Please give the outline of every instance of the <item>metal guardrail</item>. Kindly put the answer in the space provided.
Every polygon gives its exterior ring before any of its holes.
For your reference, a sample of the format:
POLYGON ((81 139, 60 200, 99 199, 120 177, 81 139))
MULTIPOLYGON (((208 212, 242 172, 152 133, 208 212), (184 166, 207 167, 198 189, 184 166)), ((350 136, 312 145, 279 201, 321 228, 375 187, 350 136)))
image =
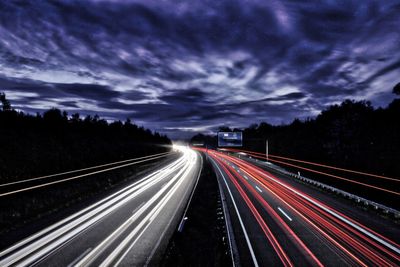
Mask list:
MULTIPOLYGON (((263 163, 268 167, 283 174, 290 176, 298 180, 312 185, 331 192, 344 197, 348 199, 356 202, 356 203, 364 205, 364 206, 373 208, 375 211, 379 211, 386 215, 392 215, 396 219, 400 219, 400 211, 386 206, 384 205, 367 199, 350 193, 345 191, 311 179, 305 177, 301 175, 292 173, 283 168, 272 163, 257 159, 253 159, 251 156, 247 155, 247 157, 257 162, 263 163)), ((244 155, 243 154, 239 155, 237 154, 239 157, 244 155)))

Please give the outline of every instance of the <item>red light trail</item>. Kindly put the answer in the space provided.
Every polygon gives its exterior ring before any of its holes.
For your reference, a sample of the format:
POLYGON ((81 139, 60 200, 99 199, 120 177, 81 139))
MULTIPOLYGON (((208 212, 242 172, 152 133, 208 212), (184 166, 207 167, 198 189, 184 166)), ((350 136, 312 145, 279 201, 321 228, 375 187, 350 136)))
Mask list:
MULTIPOLYGON (((276 158, 290 161, 302 163, 321 167, 331 169, 337 170, 345 172, 348 172, 361 175, 366 176, 374 177, 375 178, 388 180, 396 182, 400 182, 400 178, 393 178, 385 176, 373 174, 365 172, 358 171, 337 167, 313 162, 296 159, 269 154, 268 157, 276 158)), ((238 152, 243 152, 248 154, 259 155, 263 156, 264 158, 266 157, 264 153, 255 152, 246 150, 242 150, 229 148, 230 149, 225 149, 228 150, 238 152)))
POLYGON ((400 262, 400 246, 393 241, 328 205, 289 185, 279 178, 256 166, 244 160, 215 151, 198 149, 208 154, 223 170, 251 212, 284 266, 292 266, 293 261, 285 251, 287 241, 283 247, 274 234, 273 228, 269 227, 270 223, 260 212, 256 206, 257 201, 287 236, 293 246, 298 248, 311 265, 323 266, 322 255, 312 251, 309 240, 304 239, 299 228, 285 222, 275 209, 276 203, 281 203, 280 206, 290 211, 295 220, 300 221, 326 244, 337 252, 345 261, 362 266, 376 265, 381 266, 397 266, 400 262), (257 185, 264 190, 256 190, 257 185), (237 169, 229 165, 236 165, 237 169))
MULTIPOLYGON (((308 168, 293 164, 269 158, 268 160, 272 162, 273 162, 287 166, 296 168, 310 172, 337 179, 351 183, 366 187, 377 190, 382 191, 399 196, 400 196, 400 192, 398 192, 387 189, 377 186, 357 181, 343 177, 337 175, 331 174, 308 168)), ((250 153, 249 151, 243 150, 236 150, 238 151, 247 153, 253 157, 265 159, 265 154, 264 156, 260 156, 252 152, 250 153)))

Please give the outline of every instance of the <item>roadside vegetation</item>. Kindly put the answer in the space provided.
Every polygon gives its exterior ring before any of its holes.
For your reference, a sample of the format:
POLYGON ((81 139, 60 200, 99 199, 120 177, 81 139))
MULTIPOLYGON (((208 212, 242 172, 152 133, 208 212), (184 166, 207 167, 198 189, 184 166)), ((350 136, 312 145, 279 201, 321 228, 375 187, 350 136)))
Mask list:
MULTIPOLYGON (((42 180, 20 184, 1 186, 7 183, 14 182, 36 177, 94 166, 102 164, 166 152, 170 150, 171 141, 167 137, 138 126, 128 120, 124 122, 118 121, 110 123, 96 116, 88 116, 81 118, 78 113, 71 116, 57 109, 52 109, 40 114, 32 115, 14 110, 4 94, 0 94, 1 107, 0 114, 0 194, 21 188, 33 186, 42 183, 42 180)), ((178 155, 174 154, 144 163, 56 184, 10 195, 0 196, 0 249, 10 245, 14 242, 50 224, 55 222, 132 181, 144 174, 171 160, 178 155)), ((43 182, 54 181, 83 173, 79 172, 73 174, 47 178, 43 182)))
MULTIPOLYGON (((269 154, 303 160, 386 176, 400 179, 400 97, 392 101, 386 108, 375 108, 367 101, 344 100, 341 104, 332 105, 323 110, 318 116, 304 120, 295 119, 292 123, 285 125, 272 125, 266 122, 251 125, 243 129, 233 129, 221 126, 220 131, 243 131, 243 149, 261 153, 266 153, 266 139, 269 143, 269 154)), ((283 165, 282 166, 296 173, 300 171, 305 176, 343 189, 394 207, 398 207, 398 197, 396 196, 348 183, 328 177, 283 165)), ((330 171, 330 174, 344 176, 346 178, 376 185, 376 186, 394 189, 398 185, 395 181, 392 187, 388 181, 335 171, 330 171)), ((199 134, 192 138, 190 142, 203 142, 210 147, 217 147, 217 136, 207 136, 199 134)), ((400 95, 400 83, 393 88, 393 94, 400 95)), ((314 169, 322 171, 327 171, 314 166, 310 166, 314 169)), ((303 166, 302 163, 294 162, 298 165, 303 166)))
POLYGON ((4 94, 0 94, 2 106, 0 113, 0 183, 2 183, 70 170, 131 158, 168 151, 171 141, 165 136, 136 125, 128 119, 124 122, 116 121, 110 123, 96 115, 83 117, 76 113, 71 115, 58 109, 51 109, 41 114, 32 115, 14 110, 4 94))

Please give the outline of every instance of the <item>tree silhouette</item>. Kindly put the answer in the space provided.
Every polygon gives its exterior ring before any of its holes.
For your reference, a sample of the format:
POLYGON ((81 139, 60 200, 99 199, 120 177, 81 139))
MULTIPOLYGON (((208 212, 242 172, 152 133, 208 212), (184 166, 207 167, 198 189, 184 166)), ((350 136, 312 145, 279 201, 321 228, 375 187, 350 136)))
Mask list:
POLYGON ((5 93, 0 93, 0 100, 2 104, 2 110, 5 111, 11 111, 12 109, 10 102, 7 99, 5 93))
POLYGON ((230 128, 225 126, 221 126, 220 128, 219 126, 219 131, 222 132, 230 132, 234 131, 230 128))
MULTIPOLYGON (((4 94, 0 94, 2 107, 0 111, 0 184, 17 181, 29 178, 83 168, 168 151, 171 143, 167 137, 138 126, 128 120, 124 123, 119 121, 110 123, 96 115, 83 118, 77 113, 70 116, 64 111, 57 109, 52 109, 40 114, 31 115, 16 111, 12 109, 4 94)), ((57 184, 51 187, 39 188, 31 192, 12 195, 0 202, 0 246, 5 239, 4 236, 14 236, 6 232, 25 223, 43 216, 51 221, 57 210, 68 210, 73 204, 102 196, 107 189, 135 180, 138 174, 144 170, 161 162, 157 160, 146 163, 118 170, 114 170, 110 173, 98 174, 69 182, 57 184)), ((51 181, 67 177, 67 175, 50 178, 51 181)))
POLYGON ((21 177, 30 177, 93 165, 167 151, 171 142, 166 136, 135 125, 129 119, 124 122, 118 121, 110 123, 96 115, 88 115, 83 120, 77 112, 69 117, 67 112, 54 108, 34 116, 21 112, 13 111, 5 95, 0 94, 3 107, 0 113, 0 182, 17 180, 21 177))
MULTIPOLYGON (((253 124, 243 130, 243 144, 246 149, 265 153, 265 139, 269 140, 271 154, 275 154, 324 163, 341 166, 346 168, 363 170, 395 177, 400 174, 400 166, 397 161, 400 157, 400 109, 400 99, 396 99, 385 108, 374 109, 369 101, 361 101, 345 100, 339 105, 332 105, 320 113, 316 118, 303 121, 296 119, 290 124, 286 125, 273 126, 267 123, 253 124)), ((217 144, 216 137, 198 135, 193 137, 192 141, 207 140, 207 144, 217 144)), ((399 95, 400 83, 395 86, 393 91, 399 95)), ((231 130, 225 126, 219 130, 231 130)))
MULTIPOLYGON (((316 118, 304 120, 295 119, 291 124, 274 126, 267 123, 253 124, 243 130, 243 149, 265 153, 265 140, 269 139, 269 154, 316 162, 350 169, 363 171, 393 177, 400 177, 400 165, 398 161, 400 157, 400 99, 396 98, 385 108, 373 108, 368 101, 360 101, 346 100, 338 105, 332 105, 320 113, 316 118)), ((369 191, 362 188, 354 188, 345 184, 341 184, 320 175, 305 173, 308 177, 335 185, 341 188, 368 198, 373 198, 382 203, 392 206, 398 201, 391 198, 385 194, 380 194, 375 191, 369 191)), ((217 136, 202 136, 198 135, 193 137, 192 141, 205 140, 209 146, 213 144, 217 148, 217 136)), ((396 84, 393 92, 399 95, 400 84, 396 84)), ((346 178, 353 179, 360 179, 360 177, 353 176, 346 174, 346 178)), ((378 186, 377 181, 372 181, 378 186)), ((344 174, 338 172, 339 176, 344 174)))
POLYGON ((400 83, 397 83, 393 88, 393 93, 397 95, 400 95, 400 83))

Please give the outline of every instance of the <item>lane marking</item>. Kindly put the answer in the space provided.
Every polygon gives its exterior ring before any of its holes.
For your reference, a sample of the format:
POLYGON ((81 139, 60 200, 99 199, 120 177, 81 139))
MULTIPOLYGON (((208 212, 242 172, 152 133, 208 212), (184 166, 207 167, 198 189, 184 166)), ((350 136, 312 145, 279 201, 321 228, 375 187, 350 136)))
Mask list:
POLYGON ((143 206, 146 202, 145 201, 143 202, 132 211, 132 215, 133 214, 143 206))
POLYGON ((237 246, 235 241, 232 227, 232 223, 231 221, 229 212, 227 207, 226 198, 222 188, 221 181, 217 179, 220 196, 223 212, 224 218, 225 216, 225 224, 227 232, 227 236, 228 238, 231 257, 233 267, 240 266, 239 263, 239 259, 237 246), (234 252, 235 250, 235 256, 233 250, 234 252), (236 254, 237 257, 235 257, 236 254))
MULTIPOLYGON (((10 255, 0 261, 0 266, 9 266, 36 251, 37 259, 48 253, 68 239, 73 238, 83 230, 96 223, 116 209, 158 182, 162 178, 160 170, 150 174, 122 190, 121 190, 83 210, 74 214, 67 218, 51 226, 5 250, 0 252, 0 256, 10 255), (32 243, 21 249, 19 248, 32 241, 32 243), (49 244, 44 246, 45 243, 49 244)), ((183 155, 181 158, 161 169, 171 173, 180 167, 186 158, 183 155)))
POLYGON ((243 177, 247 180, 248 180, 248 177, 244 175, 243 177))
MULTIPOLYGON (((163 240, 166 233, 170 226, 178 211, 178 207, 182 205, 184 198, 182 198, 177 208, 174 213, 174 214, 170 219, 167 225, 162 233, 159 238, 156 244, 148 257, 144 267, 148 267, 153 257, 161 243, 162 239, 163 240)), ((193 189, 193 193, 196 189, 199 179, 202 172, 203 164, 203 159, 200 155, 200 158, 201 164, 199 170, 200 170, 198 175, 196 184, 193 189)), ((190 205, 191 199, 193 196, 193 194, 192 194, 188 203, 189 203, 187 207, 190 205)), ((182 218, 185 218, 187 210, 186 208, 184 217, 182 218)))
POLYGON ((232 194, 224 175, 223 174, 217 163, 212 159, 214 163, 214 164, 218 169, 223 179, 229 194, 233 204, 240 223, 242 229, 252 258, 254 265, 257 267, 259 266, 253 249, 251 244, 245 227, 241 217, 235 201, 232 194))
POLYGON ((186 171, 176 176, 176 183, 150 212, 140 223, 122 242, 100 265, 102 267, 111 266, 111 264, 124 249, 125 251, 122 255, 113 266, 119 266, 122 261, 136 243, 151 224, 151 223, 158 215, 167 204, 172 197, 181 185, 192 169, 195 164, 190 164, 197 158, 191 158, 191 162, 185 167, 186 171), (129 243, 137 233, 139 233, 130 245, 129 243), (141 232, 138 231, 145 225, 141 232), (130 247, 126 248, 127 244, 130 247))
POLYGON ((85 256, 92 250, 92 247, 90 247, 87 249, 78 257, 66 267, 71 267, 75 266, 78 261, 79 261, 85 256))
POLYGON ((292 218, 288 216, 288 214, 283 211, 279 206, 278 209, 289 221, 292 221, 292 218))
MULTIPOLYGON (((57 239, 51 239, 51 237, 42 239, 37 241, 36 243, 39 243, 39 248, 37 244, 31 252, 29 257, 24 259, 24 261, 19 263, 22 266, 31 264, 29 261, 35 261, 37 258, 42 257, 53 251, 62 244, 69 241, 80 234, 82 231, 86 230, 94 224, 96 224, 100 220, 132 199, 137 195, 146 190, 153 185, 148 184, 132 194, 113 205, 100 213, 99 215, 95 215, 85 222, 85 220, 75 220, 70 224, 66 225, 65 227, 69 228, 69 233, 68 231, 57 239), (37 252, 31 254, 36 249, 37 252), (48 245, 42 245, 47 243, 48 245)), ((11 261, 16 261, 18 260, 11 255, 11 261)), ((55 237, 59 236, 56 233, 61 230, 56 230, 55 235, 55 237)), ((0 261, 0 266, 3 266, 1 262, 0 261)), ((155 180, 151 183, 154 184, 155 180)), ((90 253, 94 252, 92 250, 90 253)))
MULTIPOLYGON (((278 214, 270 207, 268 203, 264 203, 268 206, 265 206, 272 211, 276 216, 275 217, 279 219, 282 224, 286 227, 287 231, 289 231, 290 235, 294 235, 293 236, 299 244, 299 245, 303 247, 303 248, 307 253, 310 257, 312 257, 317 264, 319 266, 323 266, 322 264, 300 239, 297 236, 290 228, 290 227, 286 225, 286 224, 278 214)), ((266 190, 270 191, 270 189, 263 184, 261 184, 266 190)), ((258 180, 255 176, 253 178, 253 174, 249 174, 249 177, 252 177, 253 179, 258 180)), ((234 179, 231 181, 235 182, 235 187, 236 185, 240 187, 240 186, 234 179)), ((245 169, 244 171, 242 168, 243 172, 247 173, 245 169)), ((270 192, 275 195, 272 191, 270 192)), ((243 195, 246 197, 246 194, 243 195)), ((248 184, 245 186, 249 186, 248 184)), ((241 192, 240 192, 241 194, 243 193, 241 192)), ((284 202, 284 203, 288 204, 285 202, 284 202)))
POLYGON ((160 155, 165 155, 173 152, 162 152, 164 153, 153 154, 155 155, 150 155, 142 157, 129 159, 116 162, 109 163, 80 169, 68 171, 60 173, 37 177, 23 180, 12 182, 1 184, 0 183, 0 187, 2 187, 10 185, 23 183, 52 177, 79 172, 82 171, 94 169, 107 166, 114 165, 121 163, 148 158, 153 157, 160 155))
POLYGON ((1 197, 14 194, 21 192, 29 191, 34 189, 48 186, 72 180, 78 179, 84 177, 90 176, 101 173, 107 172, 112 170, 119 169, 130 166, 149 161, 160 158, 165 157, 165 155, 161 155, 163 156, 152 157, 154 158, 145 159, 131 163, 129 163, 96 171, 80 175, 58 180, 37 185, 16 190, 3 193, 0 194, 0 198, 1 197))
POLYGON ((262 190, 256 185, 255 187, 258 191, 262 193, 262 190))
MULTIPOLYGON (((188 167, 188 160, 183 167, 179 171, 170 181, 169 179, 168 185, 159 191, 144 205, 132 216, 110 234, 99 244, 86 256, 77 264, 83 266, 90 265, 105 249, 109 247, 114 240, 128 227, 140 216, 154 203, 161 197, 170 185, 174 184, 176 180, 179 180, 179 176, 183 174, 188 167)), ((146 223, 149 218, 152 214, 151 212, 158 207, 163 204, 161 200, 150 212, 140 223, 129 236, 136 234, 144 223, 146 223)), ((114 250, 107 259, 119 252, 117 250, 114 250)), ((121 248, 121 246, 127 242, 126 239, 116 249, 121 248)))
POLYGON ((354 228, 382 244, 383 245, 397 253, 400 254, 400 249, 388 242, 365 229, 349 220, 338 214, 329 208, 324 206, 324 205, 317 202, 306 195, 301 193, 293 188, 280 181, 261 171, 249 165, 251 168, 265 177, 266 177, 277 183, 310 202, 311 203, 329 213, 335 217, 341 220, 354 228))
MULTIPOLYGON (((190 205, 194 194, 197 187, 197 185, 199 181, 200 176, 202 172, 203 162, 203 158, 200 156, 201 161, 200 170, 197 176, 195 184, 193 188, 186 206, 180 222, 178 228, 178 229, 182 229, 180 228, 183 227, 183 224, 185 220, 187 211, 188 211, 190 205)), ((198 155, 197 153, 196 155, 198 155)))

